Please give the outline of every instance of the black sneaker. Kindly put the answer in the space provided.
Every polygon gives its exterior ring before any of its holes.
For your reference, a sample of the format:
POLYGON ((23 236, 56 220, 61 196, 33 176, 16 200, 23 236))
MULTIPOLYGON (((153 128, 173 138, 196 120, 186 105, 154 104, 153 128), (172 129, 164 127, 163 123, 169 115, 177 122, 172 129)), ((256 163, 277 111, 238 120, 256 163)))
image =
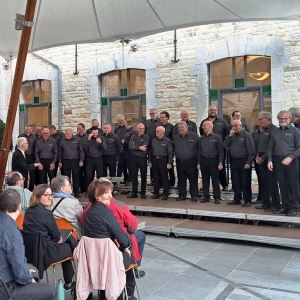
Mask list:
POLYGON ((71 286, 67 286, 65 283, 63 287, 65 292, 70 292, 72 289, 72 284, 71 286))

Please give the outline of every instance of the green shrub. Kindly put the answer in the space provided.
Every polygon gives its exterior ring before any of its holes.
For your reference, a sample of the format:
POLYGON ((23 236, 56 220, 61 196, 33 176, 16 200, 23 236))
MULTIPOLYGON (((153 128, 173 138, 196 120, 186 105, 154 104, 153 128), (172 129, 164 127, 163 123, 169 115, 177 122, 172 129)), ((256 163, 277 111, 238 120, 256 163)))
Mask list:
MULTIPOLYGON (((5 128, 5 124, 0 118, 0 146, 1 146, 0 148, 2 149, 2 144, 4 133, 5 128)), ((13 149, 13 145, 11 142, 10 151, 13 149)))

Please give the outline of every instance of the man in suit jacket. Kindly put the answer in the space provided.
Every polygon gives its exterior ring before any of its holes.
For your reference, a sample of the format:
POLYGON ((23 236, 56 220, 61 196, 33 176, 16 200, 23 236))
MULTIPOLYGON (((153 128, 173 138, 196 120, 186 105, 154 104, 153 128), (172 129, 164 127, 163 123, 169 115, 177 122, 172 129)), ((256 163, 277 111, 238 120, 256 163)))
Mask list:
POLYGON ((40 163, 28 164, 25 156, 25 152, 28 148, 28 142, 26 138, 25 137, 21 137, 17 139, 16 144, 16 148, 17 148, 13 154, 12 161, 12 170, 20 172, 25 179, 24 184, 24 188, 27 188, 28 182, 28 172, 34 170, 36 166, 42 165, 40 163))

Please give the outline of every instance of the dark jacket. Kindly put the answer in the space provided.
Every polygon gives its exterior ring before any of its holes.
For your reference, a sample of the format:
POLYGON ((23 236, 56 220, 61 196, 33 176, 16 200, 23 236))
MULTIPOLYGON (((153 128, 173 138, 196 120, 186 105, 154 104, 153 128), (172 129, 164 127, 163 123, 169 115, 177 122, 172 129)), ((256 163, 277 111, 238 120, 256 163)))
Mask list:
POLYGON ((12 171, 16 171, 20 172, 25 179, 28 180, 28 171, 31 171, 35 169, 35 168, 34 164, 28 164, 26 160, 26 159, 21 151, 22 150, 17 149, 16 150, 13 154, 12 161, 12 171))

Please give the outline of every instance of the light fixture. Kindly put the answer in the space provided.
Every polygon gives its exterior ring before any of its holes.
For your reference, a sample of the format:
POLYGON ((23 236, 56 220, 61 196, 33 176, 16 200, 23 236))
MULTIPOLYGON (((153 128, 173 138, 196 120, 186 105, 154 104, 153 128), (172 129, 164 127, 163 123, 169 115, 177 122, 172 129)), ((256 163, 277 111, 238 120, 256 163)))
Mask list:
POLYGON ((249 73, 249 74, 253 79, 261 81, 264 80, 269 77, 270 73, 266 72, 258 72, 256 73, 249 73))

